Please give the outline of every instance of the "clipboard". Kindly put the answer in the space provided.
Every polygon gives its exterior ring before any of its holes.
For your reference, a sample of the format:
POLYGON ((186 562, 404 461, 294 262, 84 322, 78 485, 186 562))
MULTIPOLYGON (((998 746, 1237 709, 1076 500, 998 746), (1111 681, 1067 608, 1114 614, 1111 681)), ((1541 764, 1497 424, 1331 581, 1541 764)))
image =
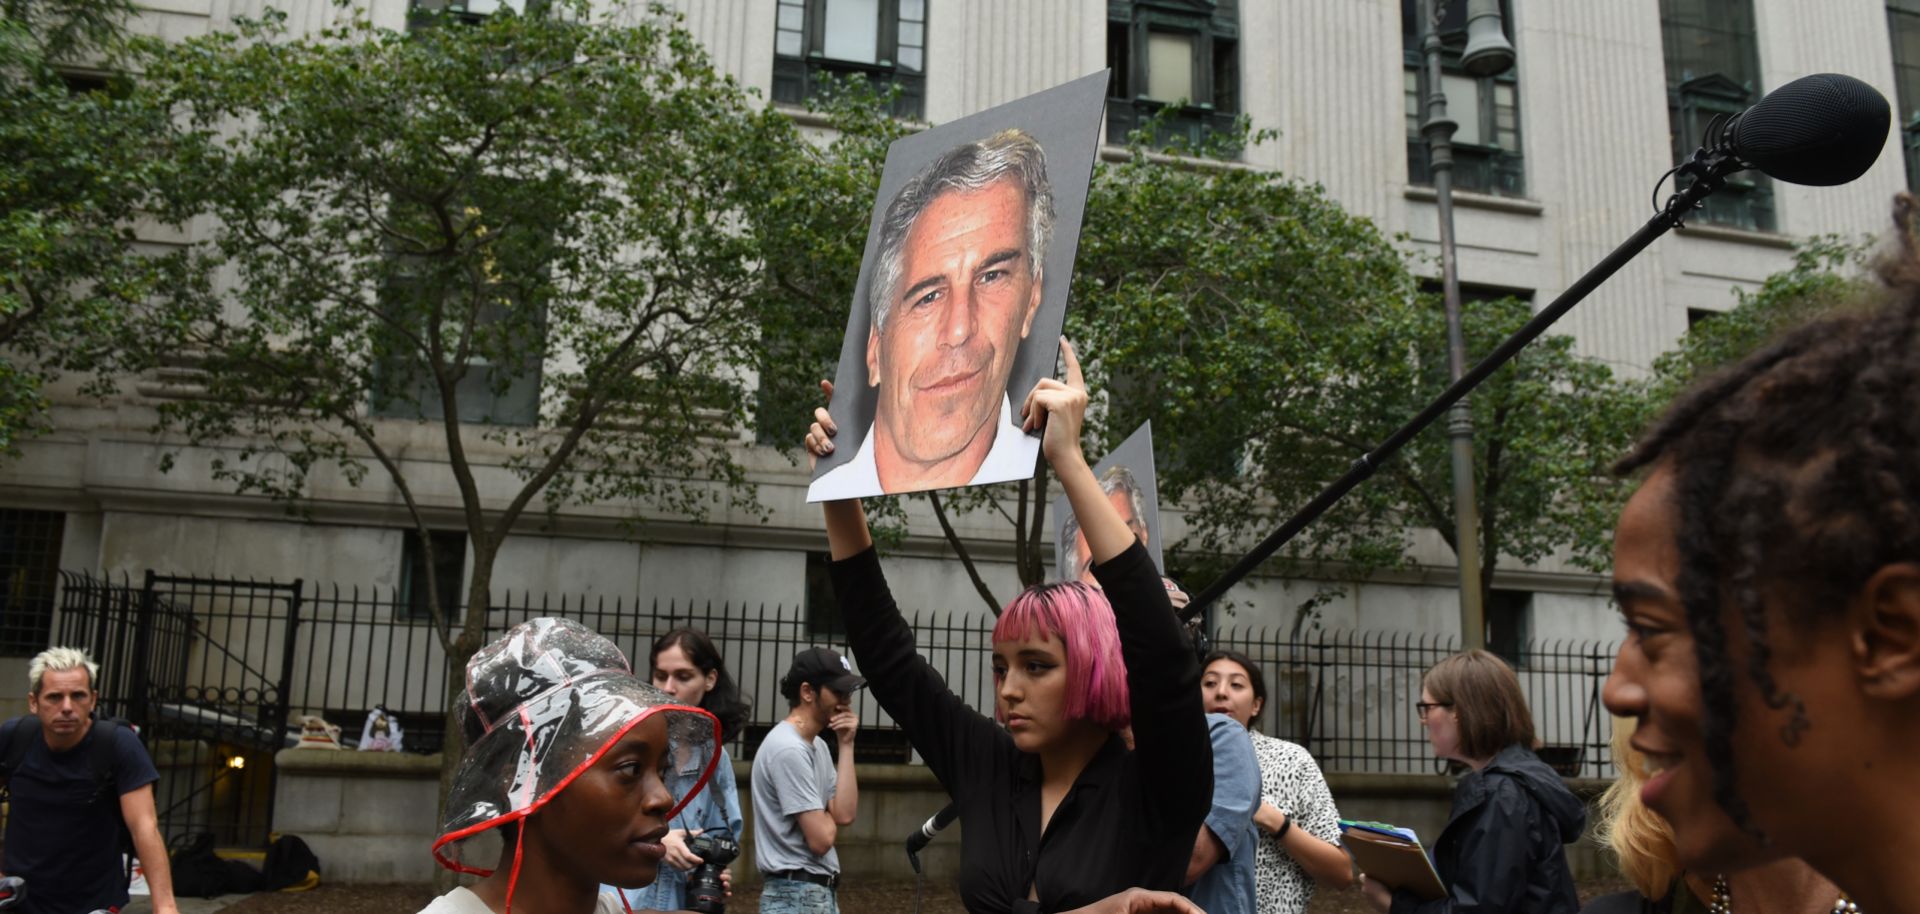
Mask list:
POLYGON ((1407 890, 1423 901, 1440 900, 1448 894, 1424 847, 1412 830, 1379 823, 1341 820, 1342 844, 1362 872, 1389 888, 1407 890))

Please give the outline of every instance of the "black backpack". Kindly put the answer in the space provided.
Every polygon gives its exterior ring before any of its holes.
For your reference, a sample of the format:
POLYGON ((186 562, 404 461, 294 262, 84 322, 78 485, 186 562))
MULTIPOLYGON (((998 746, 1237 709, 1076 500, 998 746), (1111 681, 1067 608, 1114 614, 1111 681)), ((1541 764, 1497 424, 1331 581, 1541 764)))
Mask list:
POLYGON ((317 880, 321 862, 302 838, 292 835, 281 835, 273 840, 266 853, 261 874, 261 891, 278 891, 301 886, 306 883, 310 876, 317 880))
MULTIPOLYGON (((132 838, 118 804, 117 773, 115 769, 117 730, 124 728, 138 735, 137 728, 124 719, 109 717, 95 718, 90 729, 93 739, 89 759, 95 785, 89 804, 109 800, 114 820, 118 823, 117 836, 119 850, 128 857, 129 869, 127 875, 131 879, 132 838)), ((0 723, 0 802, 10 801, 10 777, 23 763, 34 741, 41 738, 42 724, 37 716, 27 715, 0 723)))
POLYGON ((174 894, 179 897, 209 898, 227 894, 253 893, 260 890, 262 885, 261 873, 243 861, 222 859, 216 854, 213 834, 204 831, 176 836, 169 846, 170 864, 174 894))

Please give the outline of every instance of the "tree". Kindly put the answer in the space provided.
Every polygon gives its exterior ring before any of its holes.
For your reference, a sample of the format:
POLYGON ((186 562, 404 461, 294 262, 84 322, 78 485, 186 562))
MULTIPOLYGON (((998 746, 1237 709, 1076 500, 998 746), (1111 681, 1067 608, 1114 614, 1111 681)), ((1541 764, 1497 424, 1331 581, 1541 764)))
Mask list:
MULTIPOLYGON (((1127 164, 1107 168, 1094 193, 1075 293, 1077 323, 1098 346, 1095 374, 1114 395, 1104 433, 1109 446, 1148 417, 1155 421, 1162 496, 1185 507, 1191 536, 1177 546, 1192 583, 1205 585, 1228 559, 1301 506, 1447 387, 1444 318, 1435 295, 1418 294, 1404 256, 1365 219, 1347 214, 1318 188, 1252 170, 1178 171, 1136 155, 1127 164)), ((1532 345, 1473 394, 1476 489, 1479 499, 1483 588, 1501 560, 1530 564, 1563 549, 1587 568, 1604 561, 1605 549, 1582 522, 1610 488, 1605 466, 1629 439, 1635 400, 1602 363, 1575 355, 1567 337, 1547 337, 1532 345)), ((1434 426, 1281 552, 1282 566, 1320 578, 1351 579, 1406 560, 1414 528, 1434 528, 1452 548, 1454 531, 1445 430, 1434 426)), ((1486 353, 1532 315, 1527 303, 1510 300, 1470 304, 1464 326, 1471 357, 1486 353)))
POLYGON ((1734 288, 1735 307, 1705 317, 1691 326, 1675 348, 1657 358, 1648 384, 1646 421, 1651 421, 1687 384, 1754 351, 1778 334, 1838 308, 1867 301, 1863 294, 1872 284, 1865 270, 1872 239, 1847 239, 1833 234, 1809 238, 1795 249, 1792 266, 1767 277, 1756 290, 1734 288))
MULTIPOLYGON (((195 140, 166 189, 175 206, 213 216, 217 228, 190 252, 193 269, 133 321, 124 343, 143 365, 187 363, 199 369, 192 387, 160 405, 158 431, 195 444, 221 445, 210 466, 216 479, 298 506, 322 465, 358 486, 378 467, 408 513, 430 565, 434 549, 420 477, 450 478, 472 554, 471 582, 454 618, 444 616, 430 576, 428 608, 452 668, 459 669, 484 642, 494 556, 539 497, 547 507, 603 501, 697 519, 716 507, 755 509, 755 491, 721 439, 746 421, 750 390, 740 370, 756 348, 757 243, 741 217, 754 162, 779 158, 801 142, 790 120, 756 105, 659 6, 632 27, 599 20, 582 3, 546 16, 497 15, 472 24, 448 18, 402 34, 358 21, 295 41, 278 31, 278 15, 233 32, 148 48, 144 68, 195 140), (444 443, 445 466, 412 463, 405 451, 423 432, 444 443)), ((459 760, 460 734, 449 717, 443 786, 459 760)))
MULTIPOLYGON (((1610 543, 1593 522, 1614 516, 1618 487, 1607 468, 1629 446, 1642 410, 1638 387, 1614 378, 1605 363, 1575 354, 1571 337, 1550 335, 1533 342, 1471 394, 1475 482, 1480 518, 1480 587, 1491 593, 1495 570, 1501 563, 1531 565, 1558 553, 1587 570, 1602 570, 1609 561, 1610 543)), ((1311 409, 1272 417, 1278 429, 1262 441, 1258 459, 1260 488, 1289 510, 1309 498, 1358 454, 1386 437, 1448 387, 1444 315, 1437 295, 1429 294, 1335 342, 1329 354, 1346 367, 1327 376, 1330 382, 1305 391, 1311 409), (1313 462, 1318 470, 1288 480, 1288 472, 1313 462)), ((1457 554, 1445 420, 1430 426, 1349 499, 1346 522, 1330 532, 1341 539, 1307 544, 1297 555, 1321 561, 1345 561, 1365 567, 1396 563, 1404 555, 1412 527, 1432 528, 1457 554)), ((1486 354, 1534 315, 1528 302, 1510 298, 1470 303, 1462 312, 1470 359, 1486 354)), ((1217 493, 1223 508, 1241 495, 1233 485, 1217 493)))
POLYGON ((20 437, 47 430, 46 387, 70 371, 84 375, 81 392, 101 396, 113 390, 113 329, 126 308, 142 299, 176 261, 135 251, 131 226, 137 214, 166 216, 151 192, 169 164, 164 150, 174 133, 162 110, 147 104, 128 77, 98 78, 83 74, 116 65, 125 46, 124 22, 134 9, 127 0, 4 0, 0 28, 0 352, 0 458, 15 453, 20 437))

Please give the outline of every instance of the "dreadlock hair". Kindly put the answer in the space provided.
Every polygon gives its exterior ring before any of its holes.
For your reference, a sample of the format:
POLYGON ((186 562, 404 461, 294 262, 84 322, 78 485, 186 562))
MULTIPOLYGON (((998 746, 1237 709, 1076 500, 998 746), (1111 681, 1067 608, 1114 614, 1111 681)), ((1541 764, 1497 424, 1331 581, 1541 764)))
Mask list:
POLYGON ((1735 674, 1745 672, 1770 709, 1791 709, 1780 738, 1791 747, 1813 725, 1799 696, 1781 692, 1772 674, 1766 596, 1783 608, 1789 625, 1806 626, 1837 612, 1879 568, 1920 557, 1920 350, 1914 336, 1920 317, 1920 258, 1911 227, 1916 201, 1902 192, 1893 204, 1899 251, 1876 266, 1884 288, 1778 337, 1773 343, 1690 387, 1612 469, 1622 475, 1657 465, 1671 469, 1680 561, 1677 585, 1694 643, 1706 716, 1704 735, 1716 801, 1746 832, 1765 839, 1750 823, 1748 806, 1734 791, 1735 674), (1744 672, 1731 667, 1722 610, 1731 610, 1751 648, 1744 672))

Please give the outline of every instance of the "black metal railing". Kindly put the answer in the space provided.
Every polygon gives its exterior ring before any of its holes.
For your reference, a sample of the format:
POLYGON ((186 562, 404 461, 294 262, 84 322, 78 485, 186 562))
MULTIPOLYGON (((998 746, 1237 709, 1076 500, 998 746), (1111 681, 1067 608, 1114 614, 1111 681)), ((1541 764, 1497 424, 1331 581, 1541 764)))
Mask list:
POLYGON ((136 724, 162 775, 155 797, 159 821, 166 837, 208 831, 224 846, 259 846, 271 831, 274 789, 273 754, 283 746, 288 709, 288 654, 300 622, 301 585, 157 575, 149 570, 139 584, 64 572, 57 642, 86 648, 102 666, 98 687, 101 713, 127 718, 136 724))
MULTIPOLYGON (((1447 766, 1432 756, 1415 710, 1423 671, 1458 649, 1458 636, 1393 632, 1327 631, 1292 637, 1265 628, 1220 628, 1214 645, 1239 650, 1261 666, 1270 697, 1255 729, 1303 745, 1327 771, 1391 773, 1436 773, 1447 766)), ((1616 646, 1600 641, 1542 640, 1524 644, 1515 667, 1535 720, 1542 756, 1567 776, 1611 777, 1611 719, 1600 703, 1600 690, 1611 667, 1616 646)))
MULTIPOLYGON (((307 585, 296 599, 210 600, 208 581, 168 590, 158 577, 162 592, 152 597, 145 677, 157 695, 178 696, 175 718, 196 708, 230 714, 262 727, 308 713, 340 725, 349 743, 357 739, 367 712, 377 704, 399 716, 409 751, 437 751, 441 742, 452 671, 430 621, 409 617, 408 595, 390 590, 307 585), (190 682, 220 671, 240 671, 250 678, 274 681, 254 698, 257 714, 211 707, 208 696, 233 695, 221 682, 190 682), (298 607, 294 625, 284 618, 290 606, 298 607)), ((1413 708, 1423 670, 1455 650, 1455 637, 1411 633, 1322 631, 1294 636, 1259 627, 1227 627, 1215 632, 1214 644, 1243 651, 1263 668, 1270 696, 1256 727, 1307 747, 1328 771, 1430 773, 1444 769, 1431 755, 1413 708)), ((711 634, 752 709, 750 723, 729 747, 736 758, 749 759, 762 734, 788 712, 778 684, 795 652, 814 644, 845 650, 844 640, 813 633, 803 607, 749 603, 510 594, 488 612, 489 635, 531 618, 552 614, 578 620, 616 642, 645 676, 650 648, 658 636, 681 625, 711 634)), ((1615 651, 1604 642, 1536 641, 1524 645, 1517 668, 1548 757, 1568 775, 1610 776, 1610 720, 1598 699, 1615 651)), ((141 605, 140 585, 68 575, 60 631, 65 642, 103 649, 103 684, 137 666, 132 635, 121 630, 141 605)), ((984 712, 992 708, 990 617, 984 613, 918 612, 908 614, 920 650, 957 695, 984 712)), ((862 761, 909 761, 912 753, 890 718, 873 701, 860 701, 862 761)))

